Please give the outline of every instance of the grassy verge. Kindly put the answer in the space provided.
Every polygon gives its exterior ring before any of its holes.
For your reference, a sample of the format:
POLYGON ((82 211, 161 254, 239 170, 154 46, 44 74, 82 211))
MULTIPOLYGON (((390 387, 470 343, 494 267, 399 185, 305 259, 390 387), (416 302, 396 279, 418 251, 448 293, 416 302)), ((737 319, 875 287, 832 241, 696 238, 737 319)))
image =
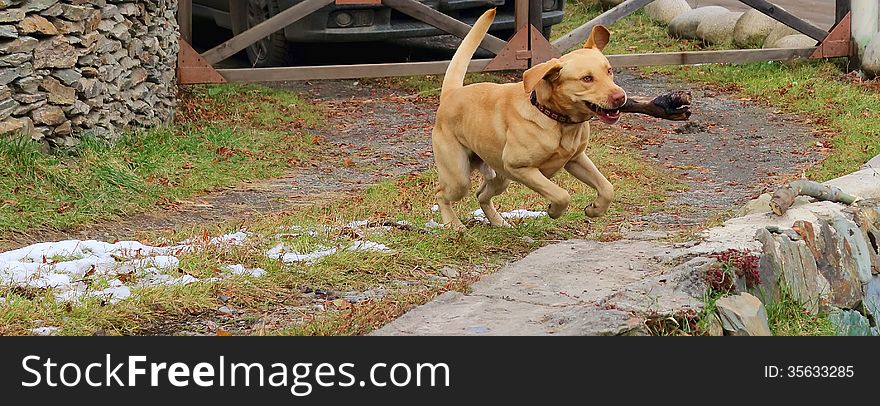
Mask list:
POLYGON ((40 229, 63 229, 172 202, 199 192, 236 184, 243 180, 278 176, 286 168, 307 157, 315 140, 303 130, 303 126, 316 126, 322 121, 320 113, 293 94, 254 86, 212 86, 195 88, 185 98, 175 124, 166 127, 127 134, 114 144, 87 137, 79 146, 49 155, 43 154, 35 143, 21 139, 0 138, 0 233, 40 229))
MULTIPOLYGON (((469 283, 545 243, 572 237, 608 239, 619 238, 618 230, 632 215, 660 210, 671 191, 682 187, 669 172, 645 165, 637 150, 629 149, 628 140, 606 137, 601 144, 592 145, 590 155, 620 190, 608 216, 588 221, 579 209, 596 196, 593 191, 568 175, 558 177, 559 185, 573 193, 575 206, 560 222, 544 218, 521 220, 513 229, 496 229, 473 223, 466 232, 420 227, 429 220, 439 220, 438 214, 431 211, 435 173, 429 172, 384 182, 340 200, 302 208, 296 212, 267 216, 245 224, 252 236, 245 245, 182 254, 178 272, 205 279, 226 263, 265 268, 267 277, 203 282, 181 287, 135 288, 133 298, 108 307, 96 300, 73 306, 55 301, 50 292, 25 292, 11 288, 0 292, 5 301, 0 306, 0 334, 28 334, 37 319, 41 325, 59 327, 58 334, 92 334, 98 331, 109 334, 166 334, 179 332, 188 325, 214 324, 218 330, 238 334, 362 334, 382 325, 416 304, 423 303, 445 290, 464 290, 469 283), (345 246, 357 237, 387 245, 393 253, 342 252, 310 264, 298 263, 287 265, 265 256, 266 251, 281 242, 297 252, 309 252, 322 246, 345 246), (361 235, 341 227, 353 220, 405 220, 415 227, 370 230, 361 235), (347 301, 344 292, 369 292, 381 290, 385 295, 358 303, 347 301), (444 266, 458 270, 461 277, 449 279, 438 278, 444 266), (218 312, 221 296, 225 305, 239 312, 234 317, 218 312), (302 235, 285 232, 295 226, 318 231, 302 235)), ((522 208, 544 210, 546 203, 542 197, 516 184, 496 201, 501 211, 522 208)), ((177 241, 230 231, 225 225, 202 230, 148 235, 145 242, 177 241)), ((462 216, 478 207, 474 198, 467 198, 457 209, 462 216)))
MULTIPOLYGON (((757 63, 734 65, 673 66, 642 68, 643 72, 650 74, 663 74, 686 80, 718 86, 741 97, 810 119, 823 135, 827 136, 832 148, 824 161, 807 172, 808 178, 824 181, 853 171, 870 158, 880 153, 880 128, 877 124, 880 110, 880 84, 869 82, 859 82, 844 74, 846 60, 816 60, 791 63, 757 63)), ((637 12, 610 27, 613 39, 606 50, 606 54, 724 49, 732 48, 730 44, 705 46, 698 41, 670 39, 664 27, 653 22, 642 13, 637 12)), ((601 12, 598 6, 578 2, 568 4, 566 20, 553 30, 559 35, 589 20, 601 12)))

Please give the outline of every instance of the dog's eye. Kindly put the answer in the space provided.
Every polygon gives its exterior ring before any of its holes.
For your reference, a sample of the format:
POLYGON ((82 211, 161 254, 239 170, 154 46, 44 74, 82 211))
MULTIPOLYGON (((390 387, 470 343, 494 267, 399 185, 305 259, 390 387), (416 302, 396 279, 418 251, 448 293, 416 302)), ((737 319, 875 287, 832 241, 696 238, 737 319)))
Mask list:
POLYGON ((581 80, 588 83, 593 81, 593 76, 589 75, 582 77, 581 80))

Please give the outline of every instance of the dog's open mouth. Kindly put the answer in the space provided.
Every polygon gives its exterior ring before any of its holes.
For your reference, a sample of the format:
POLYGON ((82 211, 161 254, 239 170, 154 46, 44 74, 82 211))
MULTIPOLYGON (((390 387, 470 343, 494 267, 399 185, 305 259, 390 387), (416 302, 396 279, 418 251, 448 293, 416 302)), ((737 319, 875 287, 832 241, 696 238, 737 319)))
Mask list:
POLYGON ((611 110, 602 108, 595 104, 587 101, 585 101, 586 106, 597 115, 602 122, 609 124, 613 124, 617 122, 620 118, 620 111, 616 109, 611 110))

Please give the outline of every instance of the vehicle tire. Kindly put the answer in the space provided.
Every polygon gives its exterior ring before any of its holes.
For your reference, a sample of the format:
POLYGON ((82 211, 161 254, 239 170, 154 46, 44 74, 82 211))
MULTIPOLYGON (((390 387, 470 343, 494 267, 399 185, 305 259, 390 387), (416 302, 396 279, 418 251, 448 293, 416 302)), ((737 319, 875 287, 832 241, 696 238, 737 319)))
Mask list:
MULTIPOLYGON (((292 49, 285 36, 283 30, 274 33, 267 37, 260 40, 245 49, 251 64, 255 67, 262 67, 281 66, 290 64, 292 61, 291 53, 292 49)), ((238 17, 243 20, 241 26, 245 30, 249 29, 263 22, 276 15, 280 12, 279 6, 277 0, 247 0, 247 15, 238 17)))

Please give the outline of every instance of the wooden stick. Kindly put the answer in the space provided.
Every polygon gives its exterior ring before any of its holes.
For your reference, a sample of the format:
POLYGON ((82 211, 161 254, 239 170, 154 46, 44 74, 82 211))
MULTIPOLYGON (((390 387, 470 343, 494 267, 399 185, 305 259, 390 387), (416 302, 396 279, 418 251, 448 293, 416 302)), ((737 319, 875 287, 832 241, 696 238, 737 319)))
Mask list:
POLYGON ((853 195, 847 194, 837 187, 825 185, 814 181, 804 180, 797 180, 776 190, 773 194, 769 204, 774 214, 781 216, 791 207, 796 197, 802 195, 809 196, 821 201, 826 201, 842 203, 850 205, 859 200, 859 198, 853 195))

